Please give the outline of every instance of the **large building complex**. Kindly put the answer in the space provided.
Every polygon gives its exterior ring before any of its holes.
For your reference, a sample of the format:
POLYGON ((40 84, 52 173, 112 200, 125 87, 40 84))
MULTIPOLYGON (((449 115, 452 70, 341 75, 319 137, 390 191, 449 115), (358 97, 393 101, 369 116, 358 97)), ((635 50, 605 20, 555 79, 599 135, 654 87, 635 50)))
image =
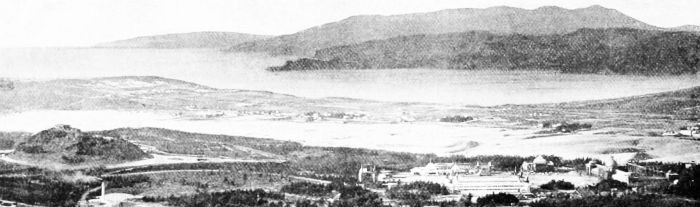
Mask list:
MULTIPOLYGON (((494 174, 491 163, 484 164, 479 162, 473 163, 434 163, 430 162, 426 166, 413 168, 408 172, 399 172, 383 171, 377 172, 376 180, 383 183, 390 188, 396 185, 422 181, 436 183, 443 185, 455 193, 470 194, 477 196, 481 196, 493 193, 526 194, 530 194, 529 184, 519 177, 510 173, 500 174, 494 174)), ((360 174, 365 174, 365 177, 372 177, 367 175, 372 168, 368 167, 364 167, 360 170, 360 174)))

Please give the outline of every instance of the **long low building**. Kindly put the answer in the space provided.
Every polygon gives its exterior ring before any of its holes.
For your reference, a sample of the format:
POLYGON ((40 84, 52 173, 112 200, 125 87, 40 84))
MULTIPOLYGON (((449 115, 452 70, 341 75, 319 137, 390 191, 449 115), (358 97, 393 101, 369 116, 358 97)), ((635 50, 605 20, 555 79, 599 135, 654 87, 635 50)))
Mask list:
POLYGON ((409 172, 403 172, 395 173, 386 171, 379 174, 377 178, 381 182, 386 183, 388 187, 403 184, 422 181, 436 183, 443 185, 455 193, 466 194, 471 194, 475 196, 481 196, 494 193, 525 194, 530 194, 530 186, 528 182, 524 181, 517 175, 507 174, 492 175, 490 163, 486 165, 463 163, 429 163, 427 166, 413 169, 409 172))

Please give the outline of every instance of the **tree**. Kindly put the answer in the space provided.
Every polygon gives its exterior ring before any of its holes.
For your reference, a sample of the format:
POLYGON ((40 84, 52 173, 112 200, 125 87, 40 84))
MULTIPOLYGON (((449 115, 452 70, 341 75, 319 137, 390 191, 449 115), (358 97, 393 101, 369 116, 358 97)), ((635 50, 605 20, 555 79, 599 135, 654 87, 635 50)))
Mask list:
POLYGON ((514 203, 518 203, 519 199, 515 196, 510 194, 504 193, 499 193, 497 194, 492 194, 481 197, 477 199, 477 205, 479 206, 483 206, 490 205, 488 206, 503 205, 510 205, 514 203))

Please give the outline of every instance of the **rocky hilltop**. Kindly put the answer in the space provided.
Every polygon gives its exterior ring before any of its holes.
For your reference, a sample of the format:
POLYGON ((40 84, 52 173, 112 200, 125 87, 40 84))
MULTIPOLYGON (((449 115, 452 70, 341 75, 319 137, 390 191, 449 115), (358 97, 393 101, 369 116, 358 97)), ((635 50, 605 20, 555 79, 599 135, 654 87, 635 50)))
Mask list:
POLYGON ((113 163, 143 159, 150 156, 142 151, 139 147, 120 137, 110 137, 97 134, 83 132, 68 125, 57 125, 56 127, 42 131, 29 137, 24 141, 18 144, 14 155, 32 158, 45 158, 69 164, 77 164, 89 161, 93 161, 113 163))

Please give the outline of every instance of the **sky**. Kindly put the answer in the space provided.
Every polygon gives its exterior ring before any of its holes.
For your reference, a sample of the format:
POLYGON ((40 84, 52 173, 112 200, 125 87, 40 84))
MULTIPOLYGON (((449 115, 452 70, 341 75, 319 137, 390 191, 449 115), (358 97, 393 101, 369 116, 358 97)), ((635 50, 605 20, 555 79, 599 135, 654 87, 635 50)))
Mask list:
POLYGON ((671 27, 690 24, 700 26, 700 1, 695 0, 505 0, 0 0, 0 47, 39 47, 90 46, 97 43, 146 35, 202 31, 224 31, 272 35, 290 34, 311 27, 343 19, 354 15, 375 14, 386 15, 433 11, 452 8, 484 8, 503 5, 528 9, 534 9, 541 6, 557 6, 570 9, 580 8, 597 5, 615 9, 642 21, 656 26, 671 27))

